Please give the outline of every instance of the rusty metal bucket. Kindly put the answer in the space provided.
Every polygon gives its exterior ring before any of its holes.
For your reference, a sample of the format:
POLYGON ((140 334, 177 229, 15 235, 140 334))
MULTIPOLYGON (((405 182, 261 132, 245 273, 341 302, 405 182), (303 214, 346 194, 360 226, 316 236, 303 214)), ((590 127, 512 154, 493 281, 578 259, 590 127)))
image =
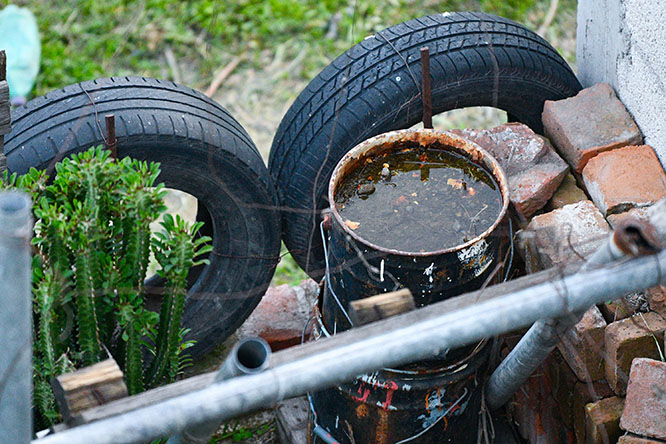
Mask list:
MULTIPOLYGON (((395 131, 376 136, 358 145, 343 157, 334 170, 329 185, 328 195, 331 206, 328 226, 321 226, 327 251, 327 268, 318 333, 326 335, 352 328, 351 322, 345 310, 351 301, 406 287, 410 289, 419 307, 479 288, 493 277, 500 259, 509 200, 507 179, 497 161, 479 146, 451 133, 436 130, 421 129, 395 131), (502 198, 501 211, 494 223, 483 233, 467 242, 452 248, 422 253, 393 250, 371 243, 359 236, 345 224, 335 206, 335 192, 346 176, 367 159, 395 150, 400 150, 415 144, 449 150, 464 157, 487 171, 497 184, 502 198)), ((445 351, 431 361, 418 363, 401 369, 387 369, 359 377, 355 382, 312 394, 313 425, 324 429, 339 442, 347 444, 396 443, 400 442, 472 444, 476 442, 478 417, 482 394, 480 377, 487 365, 490 345, 487 340, 473 346, 445 351)), ((312 442, 321 442, 320 438, 312 437, 312 442)))

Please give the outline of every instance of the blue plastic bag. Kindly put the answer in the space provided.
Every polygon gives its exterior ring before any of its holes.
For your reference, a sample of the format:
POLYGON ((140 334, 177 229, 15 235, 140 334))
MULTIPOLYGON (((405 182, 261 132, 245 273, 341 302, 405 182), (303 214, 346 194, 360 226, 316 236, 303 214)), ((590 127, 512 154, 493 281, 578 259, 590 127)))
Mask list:
POLYGON ((41 54, 40 38, 36 21, 31 11, 26 8, 20 8, 14 5, 9 5, 0 12, 0 49, 6 50, 7 64, 7 77, 12 103, 17 104, 24 103, 26 98, 33 88, 39 69, 41 54))

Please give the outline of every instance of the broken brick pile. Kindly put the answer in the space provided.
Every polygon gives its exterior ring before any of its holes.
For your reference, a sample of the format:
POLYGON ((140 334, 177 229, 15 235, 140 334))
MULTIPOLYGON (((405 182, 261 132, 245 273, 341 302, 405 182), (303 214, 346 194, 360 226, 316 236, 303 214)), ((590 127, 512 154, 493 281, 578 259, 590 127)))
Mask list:
MULTIPOLYGON (((509 124, 490 130, 464 130, 457 132, 490 151, 504 167, 508 177, 513 211, 521 226, 516 242, 527 272, 568 265, 589 257, 608 236, 615 225, 627 215, 645 218, 649 207, 666 196, 666 175, 652 147, 643 144, 640 130, 608 84, 599 84, 582 91, 575 97, 546 103, 543 112, 545 139, 520 124, 509 124)), ((588 443, 666 443, 666 363, 662 362, 666 324, 666 288, 657 287, 591 308, 576 326, 563 335, 557 348, 516 394, 509 409, 522 434, 531 444, 588 443)), ((516 341, 506 339, 505 354, 516 341)))

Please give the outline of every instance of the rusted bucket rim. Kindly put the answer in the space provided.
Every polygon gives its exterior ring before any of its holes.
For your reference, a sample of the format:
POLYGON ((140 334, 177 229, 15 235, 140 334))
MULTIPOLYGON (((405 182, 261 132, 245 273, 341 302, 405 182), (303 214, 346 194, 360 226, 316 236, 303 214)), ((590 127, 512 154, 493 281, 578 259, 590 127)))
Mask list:
POLYGON ((375 250, 393 254, 415 257, 425 257, 460 251, 471 246, 490 235, 503 220, 508 210, 509 198, 508 183, 504 172, 495 158, 477 144, 467 140, 450 132, 432 129, 408 129, 388 132, 375 136, 360 143, 343 156, 336 166, 329 181, 328 196, 332 215, 335 220, 349 236, 375 250), (338 184, 354 163, 368 156, 368 152, 375 156, 392 149, 393 145, 401 142, 411 142, 426 146, 435 142, 453 148, 453 151, 463 155, 470 160, 482 166, 493 176, 499 186, 502 199, 502 208, 494 223, 485 231, 476 237, 462 244, 444 249, 422 252, 409 252, 386 248, 372 243, 358 235, 345 224, 336 207, 335 200, 335 191, 338 184))

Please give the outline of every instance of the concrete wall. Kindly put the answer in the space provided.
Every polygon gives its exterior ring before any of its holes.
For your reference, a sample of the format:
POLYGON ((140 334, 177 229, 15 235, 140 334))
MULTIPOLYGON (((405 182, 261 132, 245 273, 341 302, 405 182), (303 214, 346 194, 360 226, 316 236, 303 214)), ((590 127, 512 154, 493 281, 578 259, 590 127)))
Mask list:
POLYGON ((654 147, 662 164, 666 166, 666 0, 578 0, 577 54, 578 76, 584 87, 600 82, 609 82, 634 118, 644 135, 646 143, 654 147))

